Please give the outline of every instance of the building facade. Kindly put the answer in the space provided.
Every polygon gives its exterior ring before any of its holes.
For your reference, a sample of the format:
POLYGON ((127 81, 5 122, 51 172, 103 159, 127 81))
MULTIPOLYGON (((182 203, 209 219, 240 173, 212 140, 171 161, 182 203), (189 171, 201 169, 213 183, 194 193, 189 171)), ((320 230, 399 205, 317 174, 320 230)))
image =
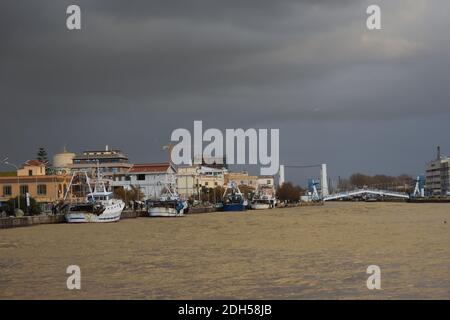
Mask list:
POLYGON ((53 156, 53 170, 55 174, 59 175, 63 175, 70 174, 71 169, 73 164, 73 160, 76 156, 76 154, 68 151, 67 151, 65 147, 62 152, 58 153, 53 156))
POLYGON ((99 166, 102 172, 106 180, 107 179, 115 180, 118 177, 122 177, 126 175, 132 167, 132 165, 129 161, 128 157, 120 150, 110 150, 108 146, 106 146, 105 150, 97 150, 85 151, 80 155, 74 156, 71 168, 77 170, 81 169, 94 170, 99 166))
POLYGON ((258 187, 258 182, 259 178, 260 177, 251 175, 246 171, 242 171, 240 172, 230 172, 226 174, 225 175, 225 184, 229 184, 228 183, 233 181, 239 186, 246 186, 255 189, 258 187))
POLYGON ((228 172, 229 171, 225 168, 217 167, 201 166, 200 170, 198 171, 200 172, 199 177, 199 182, 198 180, 199 187, 212 188, 220 187, 224 186, 225 182, 225 176, 228 172))
POLYGON ((132 186, 138 188, 142 193, 144 198, 140 200, 154 200, 159 198, 163 192, 167 185, 171 185, 176 187, 176 171, 174 167, 168 163, 150 163, 146 164, 134 164, 125 175, 115 177, 112 183, 112 188, 123 187, 129 190, 132 186))
POLYGON ((275 180, 273 176, 259 176, 257 180, 257 188, 263 191, 266 195, 270 196, 275 197, 276 192, 275 185, 275 180))
POLYGON ((59 175, 45 175, 45 165, 37 160, 29 160, 21 166, 13 176, 6 176, 0 177, 0 201, 5 202, 20 195, 24 196, 28 193, 30 197, 41 203, 48 203, 62 200, 70 182, 70 177, 59 175))
POLYGON ((219 166, 212 167, 200 165, 192 165, 190 166, 182 166, 178 167, 177 178, 177 186, 179 194, 184 198, 195 197, 200 195, 203 189, 213 189, 217 187, 223 187, 225 182, 225 175, 229 171, 224 167, 217 167, 219 166))
POLYGON ((177 186, 178 192, 182 198, 187 199, 191 197, 195 197, 199 195, 199 183, 200 171, 201 165, 192 165, 190 166, 179 166, 177 169, 177 186))
POLYGON ((425 189, 428 194, 435 196, 446 196, 450 195, 450 165, 450 157, 445 157, 440 155, 440 151, 438 149, 438 158, 427 165, 425 181, 425 189))

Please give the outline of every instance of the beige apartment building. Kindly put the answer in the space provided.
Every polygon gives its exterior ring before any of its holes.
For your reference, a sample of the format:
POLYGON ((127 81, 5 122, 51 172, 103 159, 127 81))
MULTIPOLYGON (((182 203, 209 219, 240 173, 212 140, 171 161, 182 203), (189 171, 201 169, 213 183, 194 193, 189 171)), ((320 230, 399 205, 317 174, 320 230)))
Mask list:
POLYGON ((217 187, 225 187, 229 182, 233 181, 240 186, 244 185, 252 188, 256 190, 259 187, 264 187, 265 191, 272 195, 275 195, 275 185, 273 176, 257 176, 249 175, 248 171, 234 172, 230 172, 225 168, 210 167, 199 165, 193 165, 189 166, 179 166, 177 173, 177 187, 180 195, 185 198, 192 196, 198 196, 203 188, 209 188, 213 189, 217 187))
POLYGON ((257 188, 259 188, 264 191, 265 194, 270 196, 275 197, 276 191, 275 184, 275 180, 273 176, 259 176, 257 182, 257 188))
POLYGON ((177 175, 176 179, 177 183, 177 188, 179 195, 183 198, 188 198, 192 196, 197 196, 199 193, 199 186, 200 166, 196 166, 192 165, 193 166, 179 166, 177 169, 177 175))
POLYGON ((45 165, 37 160, 29 160, 22 165, 15 173, 9 174, 6 176, 0 176, 0 202, 5 202, 20 195, 25 196, 28 192, 30 197, 34 198, 37 202, 46 203, 62 200, 66 191, 70 181, 70 177, 59 175, 45 175, 45 165))
POLYGON ((250 187, 254 189, 258 188, 258 182, 259 178, 260 177, 251 175, 246 171, 243 171, 239 172, 230 172, 226 174, 225 175, 224 183, 227 184, 230 182, 234 181, 238 186, 242 185, 250 187))
POLYGON ((179 166, 177 173, 177 186, 179 194, 183 197, 198 196, 203 188, 213 189, 217 187, 223 187, 225 183, 225 174, 229 171, 225 168, 211 167, 200 165, 192 165, 190 166, 179 166))

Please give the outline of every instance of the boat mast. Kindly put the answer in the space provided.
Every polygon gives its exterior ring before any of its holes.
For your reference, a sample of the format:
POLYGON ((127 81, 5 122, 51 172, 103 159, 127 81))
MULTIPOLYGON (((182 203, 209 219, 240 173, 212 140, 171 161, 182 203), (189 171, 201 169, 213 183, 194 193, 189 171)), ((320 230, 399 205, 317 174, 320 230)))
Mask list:
MULTIPOLYGON (((89 190, 92 200, 95 201, 95 198, 94 197, 92 188, 90 182, 87 172, 88 171, 84 171, 84 172, 86 179, 86 180, 89 190)), ((95 186, 94 187, 95 189, 95 186)))
POLYGON ((64 196, 63 201, 66 201, 68 194, 73 182, 75 174, 75 171, 72 175, 68 188, 67 188, 64 196))

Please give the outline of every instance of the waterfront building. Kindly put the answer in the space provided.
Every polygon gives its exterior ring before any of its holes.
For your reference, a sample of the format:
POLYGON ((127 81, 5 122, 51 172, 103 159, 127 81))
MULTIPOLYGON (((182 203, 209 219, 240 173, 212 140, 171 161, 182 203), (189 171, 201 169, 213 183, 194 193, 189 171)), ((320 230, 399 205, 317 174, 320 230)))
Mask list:
POLYGON ((275 197, 276 192, 275 185, 275 180, 273 176, 269 176, 265 175, 267 176, 259 176, 257 180, 257 188, 264 191, 265 194, 270 196, 275 197))
POLYGON ((230 172, 226 174, 225 175, 225 184, 229 184, 228 183, 233 181, 239 185, 240 186, 246 186, 255 189, 258 187, 258 176, 248 175, 250 174, 246 171, 243 171, 239 172, 230 172))
POLYGON ((435 196, 445 196, 450 195, 450 165, 450 157, 442 156, 440 150, 439 146, 437 152, 437 157, 435 160, 428 163, 426 171, 425 184, 425 189, 428 194, 435 196))
POLYGON ((257 180, 257 185, 260 186, 265 186, 274 187, 275 183, 274 178, 274 176, 270 176, 266 175, 267 176, 259 176, 257 180))
POLYGON ((84 169, 91 170, 95 169, 99 166, 105 179, 115 180, 119 178, 123 178, 128 173, 132 166, 127 156, 122 151, 111 149, 106 145, 105 150, 97 150, 85 151, 80 155, 74 156, 71 168, 74 169, 84 169))
POLYGON ((71 169, 73 164, 73 160, 76 156, 76 154, 71 152, 67 151, 65 147, 61 153, 54 154, 53 159, 53 170, 55 174, 60 175, 65 175, 70 174, 71 169))
POLYGON ((198 156, 194 156, 194 164, 199 164, 202 166, 211 168, 222 169, 228 169, 228 165, 225 156, 219 157, 221 156, 212 157, 208 157, 201 155, 196 155, 198 156))
POLYGON ((177 171, 177 187, 179 195, 184 199, 187 199, 191 197, 197 197, 199 193, 199 181, 200 171, 201 165, 184 165, 182 166, 178 166, 177 171))
POLYGON ((198 180, 199 187, 213 188, 220 187, 224 186, 225 182, 225 176, 228 172, 227 168, 221 167, 217 167, 201 166, 199 172, 199 182, 198 180))
POLYGON ((115 176, 111 184, 113 188, 122 187, 129 190, 132 186, 136 187, 140 190, 144 197, 145 198, 140 200, 154 200, 160 197, 165 187, 169 185, 176 186, 176 170, 170 163, 149 163, 145 164, 134 164, 124 176, 115 176))
POLYGON ((41 162, 38 160, 27 160, 22 166, 22 167, 17 170, 17 176, 23 177, 26 176, 42 176, 46 175, 45 165, 41 162))
POLYGON ((70 177, 59 175, 46 175, 45 170, 45 165, 41 162, 37 160, 28 160, 15 172, 5 175, 0 176, 0 201, 5 202, 18 196, 20 191, 20 195, 25 196, 27 192, 30 197, 34 198, 37 202, 44 203, 48 203, 62 200, 65 192, 69 183, 70 177))
POLYGON ((223 187, 225 183, 225 175, 229 171, 224 167, 216 166, 212 167, 201 165, 186 166, 182 166, 178 167, 177 178, 177 185, 180 195, 184 198, 195 197, 199 195, 204 188, 213 189, 217 187, 223 187))

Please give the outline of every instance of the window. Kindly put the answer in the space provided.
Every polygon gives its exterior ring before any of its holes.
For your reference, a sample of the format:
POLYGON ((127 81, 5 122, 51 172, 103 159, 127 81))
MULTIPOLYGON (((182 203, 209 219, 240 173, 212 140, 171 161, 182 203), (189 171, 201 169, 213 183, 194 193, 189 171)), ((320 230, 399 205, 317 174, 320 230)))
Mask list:
POLYGON ((208 186, 208 182, 205 182, 205 186, 208 186))
POLYGON ((271 180, 267 180, 267 184, 270 185, 271 184, 271 180))
POLYGON ((47 185, 43 184, 45 185, 38 185, 37 188, 37 194, 40 195, 46 195, 47 193, 47 185))
POLYGON ((21 185, 20 187, 20 191, 21 195, 24 195, 29 192, 29 190, 28 185, 21 185))
POLYGON ((33 175, 33 171, 32 170, 28 170, 28 175, 31 176, 33 175))
POLYGON ((3 195, 6 196, 11 196, 12 194, 12 187, 10 185, 7 185, 3 186, 3 195))
POLYGON ((144 181, 145 179, 145 174, 138 174, 137 176, 137 180, 140 181, 144 181))

